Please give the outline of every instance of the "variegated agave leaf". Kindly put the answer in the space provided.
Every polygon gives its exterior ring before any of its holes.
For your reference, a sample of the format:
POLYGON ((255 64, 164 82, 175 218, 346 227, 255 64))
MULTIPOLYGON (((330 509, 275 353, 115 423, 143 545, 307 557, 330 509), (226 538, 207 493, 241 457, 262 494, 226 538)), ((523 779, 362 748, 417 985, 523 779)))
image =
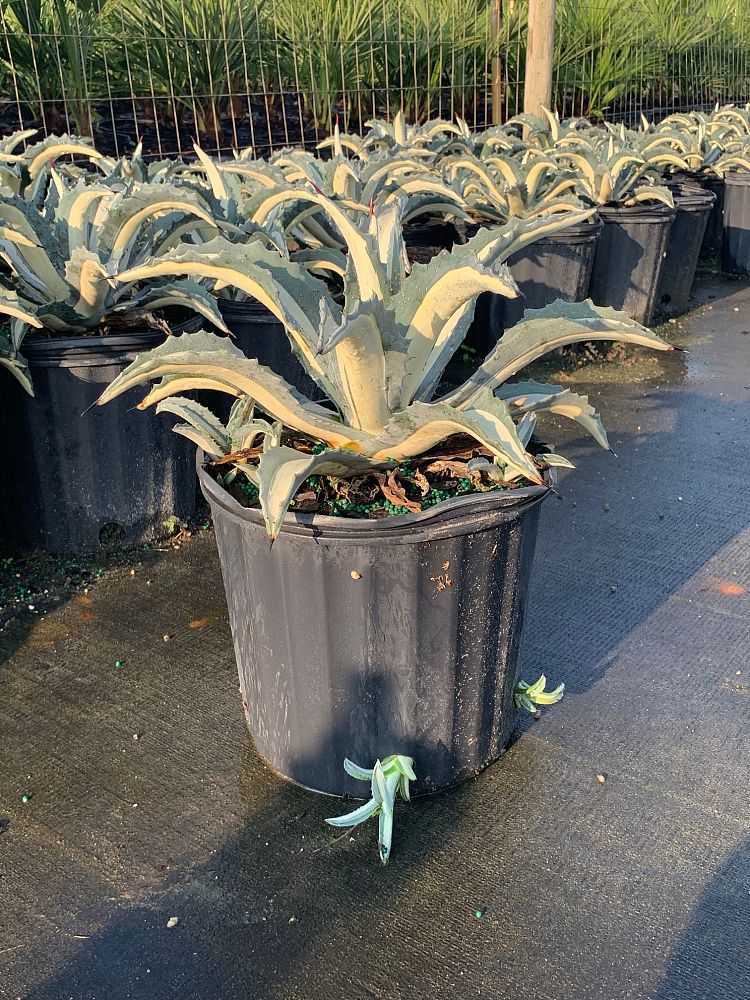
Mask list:
POLYGON ((186 308, 204 317, 219 330, 229 333, 215 297, 203 286, 191 279, 178 279, 165 284, 148 285, 130 298, 114 306, 112 313, 131 312, 143 307, 151 311, 174 307, 186 308))
POLYGON ((317 150, 332 149, 335 157, 343 157, 347 150, 358 158, 364 160, 368 159, 368 155, 364 138, 358 135, 341 132, 338 122, 336 122, 333 134, 324 140, 318 143, 316 147, 317 150))
POLYGON ((29 395, 34 396, 33 388, 27 364, 23 356, 19 354, 7 336, 0 334, 0 368, 5 369, 17 380, 29 395))
POLYGON ((260 457, 258 469, 260 500, 268 535, 272 541, 276 538, 289 505, 300 486, 312 475, 321 475, 335 477, 348 477, 360 473, 367 473, 379 468, 393 466, 389 460, 377 460, 342 449, 331 449, 319 454, 308 454, 280 445, 266 449, 260 457))
POLYGON ((17 350, 20 346, 22 337, 19 331, 23 328, 28 327, 41 328, 43 324, 36 314, 36 309, 32 304, 23 301, 15 291, 0 287, 0 315, 5 316, 15 322, 11 338, 12 346, 17 350))
POLYGON ((23 158, 23 154, 15 152, 22 142, 38 134, 38 129, 31 129, 27 130, 18 130, 0 139, 0 161, 5 162, 14 162, 23 158))
POLYGON ((155 296, 145 287, 135 297, 128 285, 111 282, 111 274, 130 260, 151 259, 165 238, 179 229, 186 219, 216 228, 212 218, 196 193, 166 184, 141 185, 134 194, 118 192, 105 184, 78 184, 51 190, 40 213, 19 197, 8 194, 0 195, 0 256, 7 261, 24 296, 39 307, 39 318, 53 330, 83 330, 98 327, 112 311, 138 313, 147 302, 153 308, 179 304, 192 308, 224 329, 215 304, 205 289, 178 284, 170 295, 161 288, 155 296))
POLYGON ((321 325, 334 328, 340 325, 341 311, 325 285, 308 274, 304 267, 283 258, 277 253, 256 242, 243 246, 218 238, 198 247, 183 245, 164 254, 159 258, 116 274, 118 284, 183 276, 233 286, 261 303, 283 323, 289 335, 292 346, 311 375, 338 405, 343 402, 337 387, 335 362, 317 356, 321 325))
POLYGON ((567 216, 541 216, 531 219, 514 220, 505 226, 482 229, 465 243, 437 256, 426 265, 416 265, 395 302, 399 323, 404 328, 408 346, 406 372, 400 406, 417 399, 425 401, 431 398, 447 364, 462 342, 472 318, 474 302, 481 291, 490 291, 508 297, 518 296, 518 289, 505 263, 512 255, 543 236, 553 234, 571 223, 588 219, 596 211, 592 209, 567 216), (459 279, 461 275, 469 279, 462 283, 459 279))
POLYGON ((173 427, 175 432, 191 440, 212 460, 231 453, 231 437, 222 423, 208 408, 191 399, 178 397, 173 397, 161 401, 156 408, 157 413, 168 412, 177 416, 184 422, 173 427))
POLYGON ((503 464, 515 468, 533 482, 541 483, 542 476, 519 440, 516 428, 505 403, 488 392, 475 396, 472 407, 461 411, 440 403, 413 403, 404 410, 394 414, 378 442, 374 457, 382 460, 391 457, 399 460, 411 458, 427 452, 436 444, 457 433, 467 434, 488 448, 503 464))
POLYGON ((197 445, 209 459, 214 461, 237 455, 229 470, 221 475, 220 482, 227 487, 239 473, 259 487, 260 481, 257 467, 238 454, 252 447, 260 436, 271 447, 279 445, 281 436, 281 426, 253 416, 254 403, 246 397, 236 400, 226 426, 206 407, 189 398, 171 397, 158 402, 156 413, 168 412, 178 416, 183 422, 172 429, 197 445))
POLYGON ((659 350, 667 351, 674 349, 660 337, 614 309, 595 306, 591 300, 578 303, 568 303, 558 300, 540 309, 526 311, 524 318, 505 334, 474 375, 456 390, 447 394, 442 401, 462 409, 470 406, 477 393, 486 388, 494 389, 537 358, 559 347, 580 341, 613 340, 637 344, 659 350))
POLYGON ((109 172, 114 166, 114 161, 92 147, 89 140, 81 137, 64 135, 60 136, 52 135, 37 143, 27 146, 20 161, 28 175, 28 183, 21 192, 26 200, 34 204, 40 204, 43 198, 53 165, 63 172, 73 177, 80 175, 77 169, 68 162, 64 162, 62 158, 74 156, 85 158, 105 173, 109 172))
POLYGON ((334 274, 341 278, 345 277, 347 258, 341 250, 322 247, 318 249, 306 249, 297 251, 290 254, 290 258, 293 262, 301 264, 312 273, 321 272, 334 274))
POLYGON ((118 194, 106 205, 106 214, 99 222, 98 245, 100 252, 110 260, 112 267, 126 267, 133 261, 158 254, 160 241, 165 239, 173 227, 190 219, 197 219, 214 230, 218 228, 210 211, 198 193, 186 187, 163 184, 155 184, 141 187, 129 194, 118 194), (165 216, 169 215, 169 223, 159 232, 156 228, 165 216))
POLYGON ((384 865, 388 862, 392 848, 393 814, 395 802, 399 793, 406 802, 410 801, 410 782, 416 781, 413 757, 393 753, 382 761, 377 760, 372 769, 363 768, 348 759, 344 759, 344 769, 353 777, 358 780, 369 782, 371 787, 371 800, 346 815, 326 819, 325 822, 334 827, 350 827, 361 824, 371 818, 378 817, 379 823, 378 847, 380 860, 384 865))
POLYGON ((579 423, 603 448, 609 448, 606 432, 599 416, 588 401, 588 397, 573 392, 569 389, 556 385, 541 384, 533 380, 520 383, 507 383, 495 389, 495 394, 507 403, 514 417, 545 411, 566 417, 579 423))
POLYGON ((552 691, 546 691, 546 678, 543 674, 532 685, 522 680, 517 684, 514 690, 514 700, 517 707, 525 709, 534 715, 538 715, 538 706, 556 704, 564 697, 565 685, 561 684, 552 691))
POLYGON ((254 399, 262 409, 287 427, 325 442, 331 446, 363 450, 370 441, 369 435, 341 422, 335 414, 313 403, 269 369, 249 358, 226 339, 202 331, 168 339, 162 344, 137 358, 104 391, 98 402, 102 404, 141 382, 168 377, 178 377, 179 389, 169 382, 152 390, 139 407, 144 408, 178 392, 191 388, 211 388, 254 399))

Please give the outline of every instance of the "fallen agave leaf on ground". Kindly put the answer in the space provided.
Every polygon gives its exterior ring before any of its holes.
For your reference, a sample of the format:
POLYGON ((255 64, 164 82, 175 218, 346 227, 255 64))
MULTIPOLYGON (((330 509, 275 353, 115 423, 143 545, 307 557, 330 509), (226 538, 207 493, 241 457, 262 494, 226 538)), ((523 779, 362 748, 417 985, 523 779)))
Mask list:
POLYGON ((368 802, 349 813, 339 817, 328 818, 324 821, 333 827, 352 827, 360 824, 375 816, 379 816, 379 856, 384 865, 388 863, 391 851, 394 805, 399 792, 405 801, 410 801, 409 783, 416 780, 413 757, 396 754, 386 757, 382 763, 378 759, 372 769, 362 768, 345 757, 344 768, 352 777, 358 780, 371 782, 372 796, 368 802))

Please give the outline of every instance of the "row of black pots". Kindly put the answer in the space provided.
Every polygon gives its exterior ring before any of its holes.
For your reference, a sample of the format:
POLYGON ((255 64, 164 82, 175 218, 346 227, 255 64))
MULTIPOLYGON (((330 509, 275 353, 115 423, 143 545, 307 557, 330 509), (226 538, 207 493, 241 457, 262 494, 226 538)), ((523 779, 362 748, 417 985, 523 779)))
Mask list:
MULTIPOLYGON (((167 420, 144 420, 132 409, 140 396, 137 389, 103 408, 91 407, 101 390, 139 352, 156 343, 158 334, 146 333, 124 337, 30 338, 25 347, 38 395, 32 401, 9 379, 0 399, 5 455, 12 461, 5 467, 17 470, 0 489, 0 520, 8 537, 24 547, 42 546, 52 552, 93 551, 103 545, 133 545, 159 536, 168 517, 186 518, 193 510, 194 485, 185 443, 169 432, 167 420)), ((501 332, 519 320, 524 307, 537 308, 559 298, 577 302, 590 293, 596 302, 622 308, 644 323, 650 319, 655 303, 671 314, 685 309, 710 200, 702 191, 675 189, 677 215, 667 244, 674 213, 663 207, 601 209, 601 221, 581 223, 541 240, 512 257, 509 263, 523 297, 515 300, 485 295, 478 301, 471 341, 479 353, 487 354, 501 332)), ((320 392, 294 356, 281 324, 260 303, 224 300, 220 309, 237 345, 250 357, 258 357, 312 399, 320 392)), ((409 253, 426 259, 458 238, 453 227, 442 222, 406 228, 405 237, 409 253)), ((226 419, 229 401, 222 395, 208 394, 207 402, 226 419)))
MULTIPOLYGON (((243 508, 199 466, 199 479, 213 513, 247 722, 260 753, 283 775, 307 787, 331 794, 362 795, 363 786, 346 775, 341 766, 345 755, 366 766, 393 752, 409 754, 416 760, 416 793, 437 791, 479 772, 504 752, 515 718, 513 695, 519 672, 519 645, 541 502, 547 491, 539 487, 456 498, 428 511, 380 521, 354 521, 310 515, 288 515, 273 549, 269 551, 260 512, 243 508)), ((39 397, 36 403, 24 400, 12 459, 6 453, 6 469, 24 467, 29 475, 15 497, 17 507, 29 502, 43 477, 52 502, 37 517, 68 519, 76 510, 82 522, 107 516, 115 527, 140 503, 135 494, 163 496, 165 474, 177 477, 189 466, 176 456, 172 466, 161 448, 183 446, 162 422, 131 411, 140 394, 87 413, 105 424, 88 424, 87 440, 72 442, 78 417, 135 352, 156 339, 146 333, 118 344, 111 337, 98 345, 100 360, 81 356, 92 348, 90 337, 71 342, 30 341, 28 351, 39 397), (124 506, 99 507, 81 487, 81 480, 124 501, 124 506), (27 416, 33 405, 39 407, 33 425, 27 416), (151 464, 138 465, 144 452, 151 464), (22 453, 32 442, 35 454, 22 453), (61 390, 54 377, 66 379, 61 390)), ((602 233, 619 228, 641 250, 637 260, 664 252, 668 230, 666 212, 657 236, 642 233, 647 222, 634 212, 585 231, 576 260, 594 281, 602 233)), ((248 336, 254 355, 267 335, 271 350, 287 339, 257 307, 224 306, 239 343, 248 336)), ((525 262, 527 287, 540 283, 533 270, 545 266, 532 256, 525 262)), ((273 362, 282 367, 294 359, 285 354, 273 362)), ((608 253, 620 252, 613 236, 608 253)), ((138 531, 138 518, 125 522, 138 531)))
POLYGON ((689 309, 689 299, 704 234, 716 196, 694 185, 677 185, 674 190, 675 209, 659 204, 628 206, 605 206, 598 211, 599 221, 579 223, 532 244, 509 259, 508 264, 522 295, 513 300, 485 294, 478 300, 470 341, 477 352, 487 354, 503 331, 515 325, 527 309, 537 309, 559 298, 573 303, 590 296, 596 304, 622 310, 637 321, 649 326, 656 312, 672 317, 689 309))
MULTIPOLYGON (((260 753, 281 773, 304 786, 327 793, 361 795, 364 788, 341 769, 345 755, 366 766, 393 752, 409 754, 416 760, 416 793, 439 790, 477 773, 500 756, 508 742, 515 719, 513 693, 519 675, 519 645, 540 508, 546 489, 537 487, 457 498, 428 511, 373 523, 297 514, 287 518, 271 552, 259 512, 243 508, 200 468, 200 483, 213 512, 247 722, 260 753)), ((99 358, 89 357, 91 337, 72 342, 30 341, 28 352, 38 393, 38 401, 16 400, 20 422, 16 450, 6 469, 24 468, 28 475, 13 501, 19 507, 41 491, 40 519, 69 521, 72 514, 100 535, 106 524, 120 526, 127 542, 139 531, 139 518, 129 516, 149 493, 157 518, 166 515, 164 481, 186 471, 181 442, 162 422, 131 411, 139 391, 78 418, 134 352, 153 344, 155 337, 144 334, 119 344, 110 338, 98 344, 99 358), (78 500, 81 482, 124 503, 103 507, 86 493, 78 500), (22 441, 35 455, 22 454, 22 441), (171 461, 163 449, 174 447, 171 461)), ((248 353, 258 354, 264 339, 269 350, 287 342, 283 332, 258 307, 225 304, 224 315, 248 353)), ((588 237, 600 228, 592 225, 573 256, 593 268, 588 237)), ((527 280, 538 285, 540 261, 529 260, 527 280)), ((262 359, 283 368, 294 360, 285 353, 262 359)), ((89 548, 94 535, 81 533, 75 544, 89 548)))
POLYGON ((702 258, 721 252, 721 270, 728 274, 750 277, 750 174, 730 172, 723 178, 710 174, 694 176, 693 181, 714 194, 716 199, 707 224, 701 250, 702 258))

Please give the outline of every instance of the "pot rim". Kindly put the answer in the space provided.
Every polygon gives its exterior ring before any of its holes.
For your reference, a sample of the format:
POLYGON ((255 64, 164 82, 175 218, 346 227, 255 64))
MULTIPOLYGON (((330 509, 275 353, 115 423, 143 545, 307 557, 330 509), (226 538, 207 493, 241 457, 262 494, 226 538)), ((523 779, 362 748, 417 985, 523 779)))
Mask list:
POLYGON ((159 343, 167 337, 162 330, 134 330, 130 333, 81 335, 73 337, 40 337, 31 332, 25 337, 21 346, 21 352, 30 367, 93 367, 111 365, 121 358, 130 357, 149 347, 159 343))
POLYGON ((518 253, 523 254, 537 247, 554 246, 561 244, 565 246, 586 244, 595 242, 603 228, 604 224, 597 213, 589 219, 571 225, 554 233, 543 236, 526 246, 518 253))
POLYGON ((746 186, 750 185, 750 172, 730 171, 724 175, 724 181, 725 185, 736 186, 746 186))
POLYGON ((653 202, 649 203, 640 203, 633 205, 625 205, 621 203, 613 203, 602 206, 598 210, 601 214, 604 222, 621 217, 632 222, 655 223, 664 223, 673 219, 676 213, 676 209, 661 202, 653 202))
MULTIPOLYGON (((595 239, 603 227, 603 223, 599 215, 599 208, 597 213, 587 219, 572 224, 551 234, 542 237, 527 246, 531 247, 547 242, 585 242, 595 239)), ((504 223, 488 221, 474 221, 465 223, 465 231, 474 230, 478 231, 483 228, 501 228, 504 223)))
MULTIPOLYGON (((405 542, 421 541, 427 533, 432 537, 467 533, 478 526, 489 527, 489 523, 517 516, 541 501, 550 493, 556 478, 552 468, 545 475, 548 485, 523 487, 514 490, 467 494, 444 501, 425 511, 378 519, 370 518, 356 519, 324 515, 286 512, 278 537, 296 535, 324 541, 370 543, 405 542)), ((211 506, 218 505, 229 517, 266 529, 260 508, 247 508, 241 504, 215 481, 206 471, 203 451, 197 449, 196 470, 203 493, 211 506)))
POLYGON ((711 209, 715 203, 717 198, 715 193, 706 189, 699 191, 680 192, 674 191, 675 208, 677 212, 697 213, 711 209))

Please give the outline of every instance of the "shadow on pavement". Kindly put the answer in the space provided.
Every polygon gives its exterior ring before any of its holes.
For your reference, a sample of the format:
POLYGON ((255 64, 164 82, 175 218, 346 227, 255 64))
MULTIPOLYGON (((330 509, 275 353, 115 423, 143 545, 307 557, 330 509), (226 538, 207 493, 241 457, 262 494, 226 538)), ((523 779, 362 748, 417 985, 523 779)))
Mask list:
POLYGON ((690 924, 673 953, 664 981, 654 1000, 686 1000, 690 998, 750 998, 750 952, 747 946, 747 929, 750 924, 750 841, 745 841, 710 882, 699 900, 690 924))

